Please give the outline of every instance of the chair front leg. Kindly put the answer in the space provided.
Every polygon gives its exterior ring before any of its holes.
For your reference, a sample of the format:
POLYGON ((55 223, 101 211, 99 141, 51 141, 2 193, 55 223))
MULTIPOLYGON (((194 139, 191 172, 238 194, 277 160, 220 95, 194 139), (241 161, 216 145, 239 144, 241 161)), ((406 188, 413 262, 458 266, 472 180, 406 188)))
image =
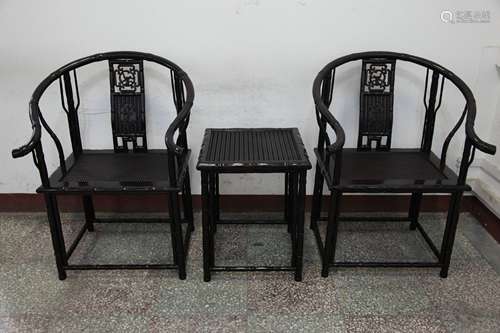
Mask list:
POLYGON ((173 251, 175 263, 178 267, 178 271, 179 277, 183 281, 186 277, 186 264, 185 260, 186 256, 184 249, 181 221, 181 217, 179 203, 178 192, 170 192, 168 196, 169 204, 169 209, 171 221, 171 232, 173 251))
POLYGON ((340 203, 342 195, 342 192, 336 191, 331 192, 330 200, 328 216, 328 221, 324 252, 323 260, 322 265, 322 277, 328 277, 330 263, 334 262, 335 258, 335 253, 337 240, 338 228, 339 219, 338 219, 340 208, 340 203))
POLYGON ((187 169, 186 174, 184 178, 182 198, 183 202, 184 218, 186 219, 188 226, 190 229, 190 231, 194 231, 194 221, 193 212, 192 197, 190 183, 189 169, 187 169))
POLYGON ((451 195, 449 207, 445 229, 441 249, 441 263, 442 267, 439 275, 443 278, 447 277, 452 254, 452 251, 459 219, 460 208, 460 204, 463 192, 456 192, 451 195))
POLYGON ((94 231, 94 224, 93 224, 96 218, 95 216, 95 212, 93 203, 91 195, 84 195, 82 198, 85 216, 85 218, 87 229, 90 232, 94 231))
POLYGON ((313 229, 313 224, 317 223, 320 217, 321 213, 322 199, 322 195, 324 182, 324 178, 318 163, 316 164, 315 177, 314 188, 313 193, 311 211, 311 215, 310 228, 313 229))
POLYGON ((65 280, 67 276, 64 266, 68 265, 67 264, 67 257, 64 239, 62 229, 57 200, 56 196, 52 194, 44 194, 46 204, 48 220, 51 234, 52 241, 56 262, 58 272, 58 276, 60 280, 65 280))

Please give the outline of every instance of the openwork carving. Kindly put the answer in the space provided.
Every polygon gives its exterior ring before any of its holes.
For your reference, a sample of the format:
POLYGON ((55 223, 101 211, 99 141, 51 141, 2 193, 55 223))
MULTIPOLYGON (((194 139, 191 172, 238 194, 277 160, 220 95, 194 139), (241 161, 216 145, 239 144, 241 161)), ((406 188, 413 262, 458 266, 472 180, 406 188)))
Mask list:
POLYGON ((115 151, 127 151, 132 148, 135 151, 143 151, 147 150, 146 139, 145 114, 145 106, 143 70, 143 66, 142 62, 126 60, 116 60, 109 62, 111 91, 111 111, 114 147, 115 151))
POLYGON ((391 142, 393 114, 393 100, 394 78, 395 61, 384 59, 369 59, 363 61, 362 66, 360 101, 360 117, 358 143, 358 149, 365 150, 369 150, 373 149, 380 150, 389 150, 391 142))
POLYGON ((391 86, 392 64, 388 63, 365 63, 364 65, 366 74, 365 75, 365 92, 390 92, 391 86))
POLYGON ((141 93, 142 84, 141 80, 140 71, 141 71, 140 64, 135 63, 112 63, 112 69, 114 73, 113 78, 114 87, 113 88, 115 93, 141 93))

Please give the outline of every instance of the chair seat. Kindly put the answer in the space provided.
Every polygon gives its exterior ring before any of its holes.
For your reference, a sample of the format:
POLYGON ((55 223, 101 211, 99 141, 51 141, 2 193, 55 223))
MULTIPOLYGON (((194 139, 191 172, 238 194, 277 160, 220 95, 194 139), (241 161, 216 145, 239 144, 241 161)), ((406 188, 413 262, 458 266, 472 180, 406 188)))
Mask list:
MULTIPOLYGON (((453 188, 458 188, 456 175, 449 167, 442 171, 439 168, 439 161, 434 154, 426 154, 417 149, 393 149, 389 151, 360 151, 356 149, 344 149, 342 156, 342 166, 339 184, 333 184, 330 177, 326 177, 329 187, 354 192, 358 191, 363 192, 393 191, 398 192, 411 189, 418 189, 427 190, 440 188, 446 192, 453 188)), ((333 156, 329 166, 329 174, 333 175, 334 159, 333 156)), ((470 189, 466 185, 464 189, 470 189)))
MULTIPOLYGON (((123 153, 116 153, 111 150, 86 150, 75 161, 72 157, 67 159, 67 173, 63 176, 59 168, 51 175, 51 189, 39 188, 40 193, 48 190, 65 191, 91 191, 96 192, 103 191, 107 192, 122 191, 172 191, 178 189, 170 185, 168 166, 168 156, 166 150, 152 150, 142 153, 135 152, 123 153)), ((179 178, 178 183, 182 183, 179 178)))

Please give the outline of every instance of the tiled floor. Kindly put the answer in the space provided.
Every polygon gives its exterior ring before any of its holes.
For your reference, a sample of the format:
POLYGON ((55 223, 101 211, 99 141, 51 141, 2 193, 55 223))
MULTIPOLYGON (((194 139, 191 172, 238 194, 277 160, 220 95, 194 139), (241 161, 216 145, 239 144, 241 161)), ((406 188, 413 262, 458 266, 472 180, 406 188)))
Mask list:
MULTIPOLYGON (((176 271, 69 271, 67 280, 62 282, 57 279, 47 222, 44 214, 0 214, 0 332, 34 331, 45 332, 137 332, 141 331, 164 332, 386 332, 500 332, 500 247, 469 214, 462 214, 449 277, 445 279, 439 278, 437 269, 343 269, 331 273, 329 278, 320 278, 319 259, 311 231, 306 227, 304 282, 296 283, 290 273, 215 273, 210 283, 202 282, 201 241, 201 224, 198 216, 188 262, 188 279, 183 281, 178 280, 176 271)), ((86 235, 71 262, 127 263, 171 261, 170 238, 167 225, 122 224, 118 225, 96 225, 96 233, 86 235)), ((430 259, 432 255, 417 232, 409 231, 407 224, 381 223, 344 223, 339 238, 339 256, 354 259, 430 259)), ((229 264, 244 263, 290 263, 289 238, 283 226, 219 226, 217 234, 217 261, 229 264)), ((423 214, 422 222, 436 238, 442 230, 444 218, 443 214, 423 214)), ((66 213, 63 217, 67 241, 71 240, 80 224, 81 216, 66 213)))

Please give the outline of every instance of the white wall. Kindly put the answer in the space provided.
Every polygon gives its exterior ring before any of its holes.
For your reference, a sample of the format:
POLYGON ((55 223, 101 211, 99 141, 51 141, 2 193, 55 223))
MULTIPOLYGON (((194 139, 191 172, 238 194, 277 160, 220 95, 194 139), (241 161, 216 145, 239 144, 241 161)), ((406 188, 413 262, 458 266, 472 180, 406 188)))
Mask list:
MULTIPOLYGON (((493 112, 482 118, 478 125, 485 129, 484 133, 486 138, 500 149, 500 44, 483 47, 477 79, 475 85, 477 88, 478 107, 487 110, 493 110, 493 112)), ((500 217, 500 152, 493 156, 483 156, 476 161, 471 167, 469 175, 470 181, 469 181, 478 197, 500 217)))
MULTIPOLYGON (((411 53, 434 60, 455 72, 477 93, 482 87, 478 78, 484 46, 500 44, 500 2, 496 0, 400 1, 263 0, 165 1, 83 1, 55 0, 35 1, 5 0, 0 2, 0 123, 1 128, 0 153, 3 157, 0 175, 0 192, 33 192, 40 182, 30 157, 15 161, 10 158, 10 150, 26 141, 30 134, 27 103, 34 88, 51 71, 72 60, 101 51, 120 50, 137 50, 155 53, 172 60, 184 68, 193 80, 196 94, 189 134, 190 143, 194 153, 192 160, 193 192, 199 194, 199 175, 194 168, 204 127, 298 126, 311 156, 317 133, 311 91, 312 82, 317 72, 329 61, 348 53, 369 50, 387 50, 411 53), (445 24, 440 19, 441 10, 490 10, 491 22, 487 24, 445 24)), ((108 90, 106 86, 106 68, 104 63, 80 74, 82 130, 86 147, 111 147, 108 90)), ((421 132, 411 129, 421 125, 423 116, 421 101, 423 73, 398 64, 403 79, 396 96, 395 124, 393 141, 396 146, 418 146, 421 132)), ((163 132, 173 112, 169 96, 162 91, 161 75, 148 66, 153 81, 148 86, 148 118, 149 142, 152 147, 163 147, 163 132)), ((359 69, 352 68, 340 75, 344 80, 336 94, 335 113, 344 123, 350 146, 354 145, 357 129, 357 102, 359 90, 359 69)), ((259 177, 235 175, 223 178, 222 192, 227 193, 280 193, 282 189, 281 178, 269 176, 259 177)), ((65 117, 59 106, 57 89, 50 89, 42 105, 49 121, 62 137, 66 136, 65 117)), ((440 113, 443 134, 452 125, 447 122, 457 118, 461 109, 452 91, 446 91, 447 98, 440 113)), ((492 123, 495 118, 495 109, 487 107, 478 110, 478 133, 490 137, 492 123)), ((454 168, 460 144, 455 143, 448 161, 454 168)), ((47 146, 46 151, 51 167, 56 165, 55 151, 47 146)), ((312 190, 314 172, 309 172, 308 193, 312 190)), ((491 95, 477 94, 486 99, 491 95)))

